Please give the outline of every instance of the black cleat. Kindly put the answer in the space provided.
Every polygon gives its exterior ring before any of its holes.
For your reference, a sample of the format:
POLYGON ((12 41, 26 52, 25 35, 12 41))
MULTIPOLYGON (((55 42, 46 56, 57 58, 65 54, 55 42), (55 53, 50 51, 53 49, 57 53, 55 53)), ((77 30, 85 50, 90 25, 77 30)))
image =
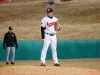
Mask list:
POLYGON ((40 66, 47 66, 44 64, 42 62, 40 66))
POLYGON ((11 62, 12 65, 14 65, 14 62, 11 62))
POLYGON ((6 65, 10 64, 8 63, 10 62, 6 62, 6 65))
POLYGON ((55 64, 53 65, 55 66, 59 66, 61 65, 57 63, 55 64))

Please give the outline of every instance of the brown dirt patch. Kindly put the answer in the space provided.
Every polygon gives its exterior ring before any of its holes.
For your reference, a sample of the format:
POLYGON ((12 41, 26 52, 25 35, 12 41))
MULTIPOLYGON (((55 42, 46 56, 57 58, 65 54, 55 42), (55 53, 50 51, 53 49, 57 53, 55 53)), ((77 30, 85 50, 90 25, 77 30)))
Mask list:
POLYGON ((38 66, 28 65, 30 66, 8 66, 0 67, 0 75, 100 75, 100 70, 92 69, 82 68, 68 67, 60 66, 62 67, 48 66, 44 67, 38 66))

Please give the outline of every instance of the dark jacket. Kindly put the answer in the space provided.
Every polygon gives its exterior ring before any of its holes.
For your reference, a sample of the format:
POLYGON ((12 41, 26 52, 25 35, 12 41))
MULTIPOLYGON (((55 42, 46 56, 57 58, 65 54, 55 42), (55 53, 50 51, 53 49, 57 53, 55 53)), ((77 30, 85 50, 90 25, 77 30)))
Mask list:
POLYGON ((15 47, 15 44, 17 49, 18 46, 17 41, 15 33, 11 32, 12 33, 8 32, 7 32, 4 37, 3 44, 3 48, 5 48, 5 43, 6 45, 6 47, 15 47))

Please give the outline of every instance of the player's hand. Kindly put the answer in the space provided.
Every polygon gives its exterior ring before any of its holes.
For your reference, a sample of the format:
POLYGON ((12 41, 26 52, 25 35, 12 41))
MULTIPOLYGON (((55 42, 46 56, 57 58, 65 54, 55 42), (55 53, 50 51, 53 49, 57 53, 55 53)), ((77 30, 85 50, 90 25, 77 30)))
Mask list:
POLYGON ((18 45, 16 45, 16 49, 18 49, 18 45))
POLYGON ((44 39, 41 39, 41 42, 44 42, 44 39))
POLYGON ((60 28, 60 24, 61 23, 57 22, 55 24, 55 30, 58 30, 59 32, 60 28))

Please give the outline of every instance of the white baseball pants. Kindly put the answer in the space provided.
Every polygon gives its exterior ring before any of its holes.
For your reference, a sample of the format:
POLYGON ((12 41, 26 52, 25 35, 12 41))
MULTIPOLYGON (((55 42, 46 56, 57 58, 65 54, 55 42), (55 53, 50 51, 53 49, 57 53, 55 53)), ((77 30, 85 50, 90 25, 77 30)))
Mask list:
POLYGON ((45 64, 46 55, 49 45, 51 46, 52 51, 52 55, 54 63, 54 64, 58 63, 57 53, 56 49, 57 43, 56 34, 53 35, 55 36, 50 36, 49 34, 45 34, 45 36, 42 50, 41 54, 41 58, 39 59, 41 59, 41 63, 45 64))

